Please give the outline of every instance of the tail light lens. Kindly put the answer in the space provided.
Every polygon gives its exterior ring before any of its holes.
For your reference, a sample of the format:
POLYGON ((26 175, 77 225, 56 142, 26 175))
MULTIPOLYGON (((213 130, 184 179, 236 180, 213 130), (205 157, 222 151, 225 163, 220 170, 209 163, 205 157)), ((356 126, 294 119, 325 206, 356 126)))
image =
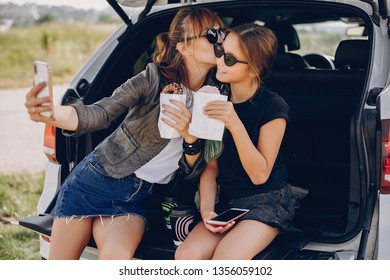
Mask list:
POLYGON ((41 235, 42 239, 49 243, 51 242, 51 241, 49 237, 45 235, 41 235))
POLYGON ((44 152, 47 157, 50 161, 54 163, 58 163, 56 152, 56 127, 51 125, 46 124, 45 126, 44 139, 44 152))
POLYGON ((390 120, 386 120, 382 121, 382 172, 381 185, 380 192, 383 194, 390 194, 390 120))

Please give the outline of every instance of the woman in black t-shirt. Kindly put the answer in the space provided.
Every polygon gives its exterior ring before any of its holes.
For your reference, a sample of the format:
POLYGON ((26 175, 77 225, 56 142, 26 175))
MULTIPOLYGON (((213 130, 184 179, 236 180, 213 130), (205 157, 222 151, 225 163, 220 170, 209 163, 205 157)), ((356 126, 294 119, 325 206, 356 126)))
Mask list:
POLYGON ((217 60, 217 79, 230 87, 229 101, 216 101, 208 103, 204 111, 207 116, 224 122, 226 130, 223 140, 223 150, 220 156, 209 161, 200 178, 200 212, 203 219, 191 232, 185 241, 176 250, 175 259, 251 259, 269 245, 280 232, 291 230, 295 206, 295 200, 291 191, 287 186, 287 171, 280 154, 280 148, 289 118, 289 108, 283 99, 275 93, 263 87, 261 78, 271 65, 277 48, 277 40, 270 29, 253 24, 244 24, 231 29, 222 45, 216 44, 214 50, 217 60), (247 214, 235 222, 231 222, 224 226, 211 225, 208 220, 216 215, 215 205, 218 184, 220 186, 221 196, 226 198, 225 208, 231 207, 251 209, 247 214))

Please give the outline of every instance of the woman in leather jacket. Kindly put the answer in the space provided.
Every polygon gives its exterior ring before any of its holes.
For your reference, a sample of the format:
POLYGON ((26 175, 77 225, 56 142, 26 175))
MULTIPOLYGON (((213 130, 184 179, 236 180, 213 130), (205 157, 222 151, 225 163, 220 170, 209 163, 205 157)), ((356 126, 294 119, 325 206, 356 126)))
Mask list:
POLYGON ((178 162, 183 153, 183 143, 200 143, 192 146, 192 155, 186 155, 186 161, 189 166, 193 165, 202 147, 199 140, 187 131, 192 116, 187 104, 171 100, 172 106, 164 106, 164 122, 178 131, 181 136, 171 139, 164 139, 159 136, 158 121, 160 108, 159 99, 160 93, 165 86, 171 83, 178 83, 189 97, 202 86, 210 81, 207 76, 216 63, 212 45, 223 40, 222 21, 215 13, 205 8, 181 8, 175 16, 167 33, 160 34, 157 39, 157 45, 153 58, 153 63, 148 64, 145 70, 127 81, 115 90, 111 96, 102 99, 91 105, 85 105, 79 100, 73 100, 68 105, 50 107, 45 105, 50 99, 37 97, 46 84, 35 85, 27 94, 25 105, 31 120, 46 123, 62 129, 67 136, 76 136, 108 127, 110 123, 124 113, 128 112, 120 126, 104 140, 81 162, 71 172, 61 187, 54 213, 49 259, 78 259, 92 236, 96 243, 100 259, 131 259, 141 240, 147 223, 147 200, 150 195, 154 183, 167 183, 172 180, 178 168, 178 162), (40 113, 54 111, 54 117, 45 117, 40 113))

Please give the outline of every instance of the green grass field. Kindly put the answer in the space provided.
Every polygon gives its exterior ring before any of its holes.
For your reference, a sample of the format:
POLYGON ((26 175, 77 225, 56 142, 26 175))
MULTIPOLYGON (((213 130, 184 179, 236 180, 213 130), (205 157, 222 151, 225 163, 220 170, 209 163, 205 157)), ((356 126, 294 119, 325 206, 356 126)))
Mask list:
POLYGON ((25 27, 19 27, 11 28, 7 33, 0 33, 0 89, 5 88, 28 87, 32 85, 33 71, 32 63, 35 59, 48 61, 52 68, 54 84, 63 84, 69 82, 78 69, 82 66, 96 49, 107 39, 112 32, 118 28, 119 24, 98 24, 76 23, 71 24, 59 23, 52 23, 25 27))
POLYGON ((43 174, 22 174, 0 175, 0 260, 10 260, 21 259, 25 260, 32 259, 39 259, 39 242, 37 234, 20 226, 12 224, 8 221, 14 220, 18 220, 28 216, 36 214, 37 205, 44 181, 44 175, 43 174))

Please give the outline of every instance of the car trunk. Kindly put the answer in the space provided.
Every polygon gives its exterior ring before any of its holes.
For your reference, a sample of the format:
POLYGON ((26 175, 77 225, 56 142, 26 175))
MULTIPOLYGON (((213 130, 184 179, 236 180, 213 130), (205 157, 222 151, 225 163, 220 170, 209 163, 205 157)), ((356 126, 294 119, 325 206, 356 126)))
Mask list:
MULTIPOLYGON (((332 244, 346 242, 359 233, 362 228, 368 193, 366 166, 362 132, 358 129, 366 120, 363 110, 368 69, 370 64, 371 43, 369 38, 359 56, 352 56, 361 65, 356 69, 340 67, 334 70, 325 70, 289 67, 281 68, 274 68, 265 80, 265 84, 285 98, 290 107, 292 120, 288 127, 282 147, 283 154, 288 167, 289 183, 298 190, 303 190, 308 193, 300 201, 300 207, 296 210, 295 225, 302 232, 287 236, 283 234, 256 258, 331 259, 336 257, 334 253, 301 251, 309 241, 332 244)), ((95 79, 89 86, 83 101, 88 104, 108 95, 119 85, 142 70, 149 61, 153 48, 153 40, 156 34, 167 30, 175 11, 165 11, 157 16, 151 15, 147 20, 139 22, 120 38, 120 42, 95 79)), ((282 3, 256 3, 243 1, 239 3, 225 3, 221 9, 217 3, 207 6, 218 11, 226 23, 237 24, 254 20, 258 18, 269 19, 273 16, 284 12, 305 14, 322 10, 319 16, 328 16, 333 13, 351 17, 359 17, 365 20, 370 33, 371 20, 360 10, 341 5, 328 6, 324 3, 286 6, 282 3)), ((145 259, 173 259, 174 248, 170 234, 165 227, 160 204, 163 197, 171 191, 174 184, 166 185, 159 185, 155 187, 150 207, 152 215, 147 232, 136 256, 145 259)), ((62 155, 63 171, 63 179, 69 173, 67 162, 78 162, 120 124, 120 119, 114 122, 107 130, 95 132, 75 139, 66 139, 58 134, 58 146, 67 152, 62 155)), ((181 196, 186 202, 192 201, 197 187, 197 181, 186 182, 180 177, 177 185, 181 196)), ((74 91, 70 90, 64 100, 68 97, 77 97, 74 91)), ((356 61, 350 62, 355 65, 356 61)))

